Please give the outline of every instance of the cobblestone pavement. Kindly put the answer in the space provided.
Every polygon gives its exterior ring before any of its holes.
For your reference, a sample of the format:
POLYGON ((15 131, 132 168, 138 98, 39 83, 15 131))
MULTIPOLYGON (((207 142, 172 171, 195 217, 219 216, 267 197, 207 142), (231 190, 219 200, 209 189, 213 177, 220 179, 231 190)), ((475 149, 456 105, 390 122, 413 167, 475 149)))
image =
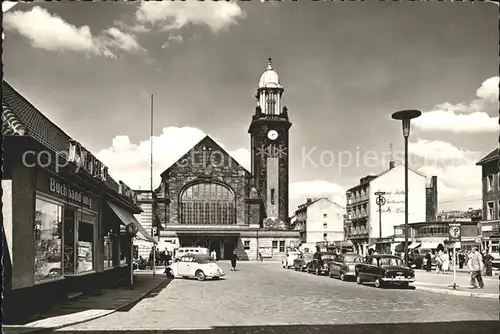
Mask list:
MULTIPOLYGON (((238 264, 239 270, 235 272, 229 271, 229 262, 219 262, 228 275, 226 280, 201 282, 194 280, 176 279, 156 296, 144 299, 128 312, 118 312, 90 322, 64 328, 59 331, 69 332, 108 330, 121 330, 125 332, 153 330, 210 328, 214 326, 305 325, 387 323, 414 323, 460 321, 498 321, 500 308, 499 300, 442 295, 414 290, 392 289, 377 289, 371 286, 361 286, 353 282, 342 282, 338 280, 284 269, 275 263, 258 263, 244 262, 238 264)), ((475 331, 482 334, 487 331, 475 331)), ((282 333, 296 331, 286 330, 282 333)))

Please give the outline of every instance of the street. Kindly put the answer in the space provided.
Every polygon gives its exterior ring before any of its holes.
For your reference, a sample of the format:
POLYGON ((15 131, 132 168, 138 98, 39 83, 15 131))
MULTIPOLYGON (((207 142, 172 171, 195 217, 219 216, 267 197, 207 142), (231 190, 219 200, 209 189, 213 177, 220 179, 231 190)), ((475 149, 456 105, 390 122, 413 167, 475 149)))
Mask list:
MULTIPOLYGON (((414 290, 390 289, 377 289, 368 285, 359 286, 354 282, 342 282, 338 280, 284 269, 277 263, 262 263, 248 262, 238 263, 238 271, 230 272, 228 262, 218 262, 227 274, 227 280, 199 282, 195 280, 177 279, 157 294, 144 299, 126 312, 118 312, 96 320, 57 330, 60 332, 93 331, 138 331, 180 329, 208 329, 212 327, 227 326, 329 325, 356 324, 396 323, 401 325, 394 332, 413 328, 413 333, 423 333, 426 329, 415 329, 422 323, 443 322, 498 321, 500 306, 498 300, 445 295, 414 290)), ((466 322, 455 328, 450 324, 435 332, 445 332, 482 333, 498 332, 496 328, 474 323, 474 331, 467 331, 466 322)), ((387 333, 391 325, 380 331, 387 333)))

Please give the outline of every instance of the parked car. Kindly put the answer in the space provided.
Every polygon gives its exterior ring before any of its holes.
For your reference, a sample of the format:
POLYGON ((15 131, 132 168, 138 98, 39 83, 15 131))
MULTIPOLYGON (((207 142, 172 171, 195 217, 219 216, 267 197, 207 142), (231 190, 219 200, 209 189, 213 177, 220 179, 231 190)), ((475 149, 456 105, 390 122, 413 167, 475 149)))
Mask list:
POLYGON ((363 256, 356 254, 350 254, 349 253, 345 254, 337 255, 336 260, 328 263, 329 271, 328 273, 330 278, 337 277, 343 281, 349 279, 349 278, 354 279, 356 276, 355 272, 355 268, 356 264, 363 263, 363 256))
POLYGON ((295 270, 298 271, 306 271, 308 264, 312 261, 313 257, 313 253, 304 253, 296 259, 294 261, 293 265, 295 270))
POLYGON ((282 267, 287 269, 293 267, 294 261, 294 260, 298 258, 301 254, 300 252, 292 251, 293 252, 288 252, 287 251, 286 256, 282 261, 282 267))
POLYGON ((313 258, 306 269, 308 273, 314 273, 317 275, 324 275, 328 274, 329 269, 328 264, 336 259, 337 254, 326 252, 318 252, 313 255, 313 258))
POLYGON ((180 257, 179 260, 166 267, 165 273, 168 277, 175 278, 179 277, 186 278, 196 278, 201 281, 203 281, 208 278, 217 279, 224 277, 225 275, 224 271, 220 268, 212 257, 204 254, 192 254, 180 257))
POLYGON ((401 258, 391 255, 371 255, 373 256, 368 256, 365 262, 355 265, 356 280, 358 284, 362 284, 365 282, 375 283, 376 288, 381 288, 388 284, 392 284, 401 286, 408 289, 410 283, 415 281, 415 273, 411 268, 405 267, 401 258))

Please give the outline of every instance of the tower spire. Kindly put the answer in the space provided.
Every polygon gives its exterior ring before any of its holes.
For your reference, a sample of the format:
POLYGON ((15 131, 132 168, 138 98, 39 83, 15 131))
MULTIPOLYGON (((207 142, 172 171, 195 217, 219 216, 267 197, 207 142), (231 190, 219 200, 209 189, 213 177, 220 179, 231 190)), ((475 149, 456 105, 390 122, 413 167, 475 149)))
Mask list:
POLYGON ((272 59, 270 56, 268 59, 268 62, 266 70, 270 70, 274 69, 272 67, 272 59))

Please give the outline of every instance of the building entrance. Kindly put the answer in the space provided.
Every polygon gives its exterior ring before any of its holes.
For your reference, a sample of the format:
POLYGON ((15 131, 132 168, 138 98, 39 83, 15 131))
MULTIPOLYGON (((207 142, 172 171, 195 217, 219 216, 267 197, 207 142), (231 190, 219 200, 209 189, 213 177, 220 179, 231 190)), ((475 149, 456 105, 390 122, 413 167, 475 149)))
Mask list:
POLYGON ((180 247, 202 247, 207 248, 211 251, 215 251, 217 255, 217 260, 227 260, 231 259, 232 254, 235 248, 238 237, 236 236, 221 236, 215 235, 211 236, 193 235, 184 235, 179 237, 180 247))

